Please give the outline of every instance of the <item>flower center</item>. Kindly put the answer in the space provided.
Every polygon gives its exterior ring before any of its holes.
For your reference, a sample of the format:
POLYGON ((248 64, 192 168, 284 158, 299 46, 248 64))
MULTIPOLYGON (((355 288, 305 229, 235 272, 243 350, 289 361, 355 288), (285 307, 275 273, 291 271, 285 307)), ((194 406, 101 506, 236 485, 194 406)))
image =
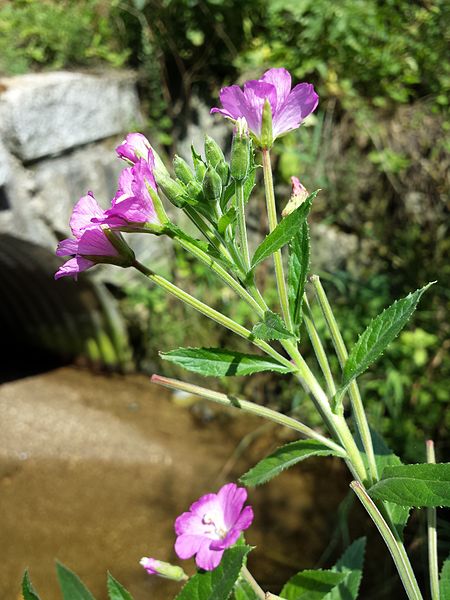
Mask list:
POLYGON ((209 514, 205 514, 202 519, 202 523, 207 526, 206 531, 205 529, 205 534, 209 535, 213 534, 219 539, 224 539, 227 534, 227 530, 223 527, 217 526, 213 518, 209 514))

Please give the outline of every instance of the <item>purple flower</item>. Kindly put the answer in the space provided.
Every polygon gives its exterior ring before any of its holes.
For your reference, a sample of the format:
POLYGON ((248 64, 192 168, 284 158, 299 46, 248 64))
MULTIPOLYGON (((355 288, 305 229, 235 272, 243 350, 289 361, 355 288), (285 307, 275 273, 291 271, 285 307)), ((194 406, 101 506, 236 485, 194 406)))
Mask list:
POLYGON ((58 245, 56 252, 57 256, 72 256, 58 270, 55 275, 55 280, 68 275, 76 278, 79 273, 88 269, 98 262, 111 262, 115 264, 120 264, 120 253, 107 236, 101 225, 92 222, 92 218, 101 218, 103 214, 92 193, 88 192, 86 196, 82 197, 74 207, 70 221, 70 225, 74 238, 69 238, 61 241, 58 245))
POLYGON ((144 135, 139 133, 129 133, 126 137, 124 141, 115 149, 119 157, 131 163, 135 163, 140 159, 146 160, 153 168, 154 164, 154 158, 150 143, 144 135))
POLYGON ((220 98, 223 108, 212 108, 211 113, 219 113, 235 121, 241 117, 245 117, 250 130, 259 142, 261 133, 263 110, 266 98, 270 104, 272 115, 272 126, 273 140, 281 135, 299 127, 306 117, 314 111, 318 103, 318 97, 312 84, 306 83, 299 83, 291 90, 291 77, 288 71, 282 68, 274 68, 265 72, 261 79, 246 81, 243 91, 238 85, 222 88, 220 92, 220 98))
POLYGON ((162 577, 176 581, 186 581, 188 578, 181 567, 165 562, 157 560, 153 558, 143 557, 140 561, 141 566, 146 570, 149 575, 158 575, 162 577))
POLYGON ((242 508, 247 498, 247 492, 245 488, 238 488, 233 482, 222 487, 217 494, 206 494, 192 504, 189 511, 182 514, 175 520, 175 530, 177 537, 175 545, 175 550, 179 558, 187 559, 196 554, 196 563, 199 568, 210 571, 216 568, 220 563, 224 550, 235 543, 243 530, 247 529, 253 521, 253 509, 249 506, 242 508))
POLYGON ((123 170, 119 179, 119 187, 117 193, 113 199, 111 208, 107 210, 100 216, 93 216, 93 223, 103 223, 112 228, 118 228, 149 223, 157 225, 161 225, 150 193, 149 188, 156 192, 157 188, 152 169, 153 164, 143 159, 138 159, 134 165, 123 170))

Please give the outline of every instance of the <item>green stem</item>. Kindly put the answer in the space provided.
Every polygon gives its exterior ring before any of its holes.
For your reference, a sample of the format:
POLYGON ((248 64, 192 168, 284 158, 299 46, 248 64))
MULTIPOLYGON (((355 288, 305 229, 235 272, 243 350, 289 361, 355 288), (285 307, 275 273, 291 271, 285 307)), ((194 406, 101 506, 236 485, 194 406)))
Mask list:
POLYGON ((217 261, 205 252, 190 242, 182 238, 175 237, 176 241, 184 248, 204 264, 206 265, 223 280, 225 284, 226 284, 254 310, 258 316, 262 318, 264 314, 264 311, 256 300, 242 287, 240 283, 233 278, 217 261))
POLYGON ((214 231, 192 207, 184 206, 184 211, 197 228, 205 237, 211 245, 215 247, 222 255, 233 263, 233 259, 222 239, 220 237, 217 232, 214 231))
POLYGON ((351 483, 351 487, 361 502, 379 531, 385 542, 393 559, 409 600, 422 600, 422 596, 407 556, 396 540, 393 533, 376 506, 361 483, 355 481, 351 483))
POLYGON ((242 254, 246 272, 250 271, 250 258, 247 235, 245 215, 245 198, 243 181, 235 181, 237 216, 237 223, 242 254))
MULTIPOLYGON (((356 381, 352 381, 349 387, 349 394, 353 413, 355 420, 368 461, 369 469, 370 484, 378 480, 378 472, 370 430, 361 397, 356 381)), ((337 323, 325 292, 318 276, 313 275, 310 279, 314 286, 319 303, 321 309, 327 324, 338 359, 342 369, 348 357, 348 353, 337 323)))
MULTIPOLYGON (((270 157, 270 153, 268 148, 263 148, 262 153, 266 203, 270 233, 277 227, 277 219, 275 199, 271 164, 270 157)), ((273 255, 279 299, 284 319, 288 329, 292 331, 292 323, 289 308, 288 298, 283 266, 281 250, 277 250, 273 255)))
POLYGON ((248 569, 244 564, 241 569, 241 575, 248 583, 256 595, 259 600, 266 600, 266 594, 254 578, 248 569))
POLYGON ((263 406, 229 395, 218 392, 202 387, 174 379, 164 377, 157 375, 153 375, 151 379, 153 383, 161 385, 170 389, 177 389, 191 394, 196 395, 225 406, 243 410, 243 411, 266 419, 288 428, 292 429, 308 438, 315 439, 331 449, 338 455, 345 458, 346 454, 344 449, 330 439, 324 436, 293 418, 263 406))
POLYGON ((336 387, 326 354, 314 323, 313 317, 306 294, 303 297, 306 308, 306 312, 303 316, 307 331, 315 353, 318 362, 324 376, 327 387, 328 393, 331 398, 336 394, 336 387))
POLYGON ((292 370, 292 363, 275 350, 267 343, 257 338, 247 329, 221 313, 205 304, 170 282, 164 278, 156 274, 136 260, 131 264, 139 271, 160 287, 199 312, 252 343, 283 365, 292 370))
MULTIPOLYGON (((438 561, 437 546, 436 513, 436 508, 427 508, 428 550, 429 572, 431 596, 432 600, 440 600, 438 561)), ((428 440, 426 444, 427 463, 436 463, 435 457, 434 444, 432 440, 428 440)))

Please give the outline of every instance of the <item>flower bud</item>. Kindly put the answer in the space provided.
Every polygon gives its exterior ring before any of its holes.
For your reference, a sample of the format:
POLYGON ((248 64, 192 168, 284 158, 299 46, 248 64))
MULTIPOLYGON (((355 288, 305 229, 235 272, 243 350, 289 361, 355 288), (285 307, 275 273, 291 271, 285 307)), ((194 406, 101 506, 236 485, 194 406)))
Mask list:
POLYGON ((140 561, 141 566, 151 575, 155 574, 167 579, 180 582, 181 581, 186 581, 188 577, 182 568, 169 563, 146 557, 143 557, 140 561))
POLYGON ((230 175, 230 169, 227 163, 223 161, 218 164, 215 168, 216 172, 218 173, 221 178, 221 179, 223 186, 226 186, 228 183, 230 175))
POLYGON ((195 159, 194 157, 194 164, 195 174, 197 181, 202 182, 206 172, 207 168, 203 161, 200 159, 195 159))
POLYGON ((201 184, 197 181, 195 179, 188 183, 185 193, 191 200, 195 200, 196 202, 200 201, 203 193, 203 189, 201 184))
POLYGON ((219 174, 212 167, 208 167, 204 177, 202 186, 205 199, 209 202, 219 202, 221 197, 222 191, 222 180, 219 174))
POLYGON ((248 132, 248 126, 245 118, 239 118, 236 124, 236 128, 232 143, 231 158, 230 164, 231 168, 231 175, 235 180, 240 181, 246 178, 248 174, 250 163, 250 140, 248 132))
POLYGON ((173 165, 174 171, 179 180, 186 185, 187 185, 194 180, 194 176, 187 162, 176 154, 173 160, 173 165))
POLYGON ((225 162, 224 154, 219 146, 210 136, 206 135, 205 138, 205 155, 208 166, 217 167, 218 163, 225 162))
POLYGON ((302 185, 296 176, 291 177, 292 191, 291 196, 287 204, 281 213, 283 218, 290 214, 302 204, 308 197, 309 193, 303 185, 302 185))
POLYGON ((273 144, 272 114, 271 106, 269 100, 266 98, 263 109, 261 131, 261 147, 264 149, 269 149, 273 144))
POLYGON ((184 205, 186 201, 184 188, 177 182, 171 178, 159 173, 155 173, 156 180, 159 187, 170 202, 176 206, 180 207, 184 205))

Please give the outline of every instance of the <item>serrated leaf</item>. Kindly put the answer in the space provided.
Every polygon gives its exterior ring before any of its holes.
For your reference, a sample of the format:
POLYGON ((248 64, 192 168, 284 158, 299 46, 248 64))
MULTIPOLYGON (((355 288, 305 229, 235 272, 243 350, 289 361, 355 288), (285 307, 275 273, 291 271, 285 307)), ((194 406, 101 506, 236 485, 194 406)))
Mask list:
POLYGON ((240 578, 236 584, 233 592, 234 600, 260 600, 259 597, 247 581, 241 578, 240 578))
POLYGON ((281 592, 281 597, 286 600, 323 600, 329 592, 346 578, 346 574, 327 570, 305 570, 293 576, 284 586, 281 592))
POLYGON ((281 220, 275 229, 270 233, 266 237, 256 250, 252 260, 252 269, 258 265, 262 261, 291 241, 299 231, 303 223, 306 219, 309 213, 313 200, 319 191, 315 191, 295 210, 290 214, 281 220))
POLYGON ((191 578, 189 580, 174 600, 227 600, 233 589, 234 585, 238 578, 245 558, 252 548, 249 546, 235 546, 225 551, 221 562, 217 568, 212 571, 198 573, 191 578))
POLYGON ((285 445, 279 448, 273 453, 262 460, 239 479, 245 486, 256 486, 265 483, 279 474, 284 470, 312 456, 322 456, 337 455, 334 451, 318 441, 314 440, 299 440, 285 445))
POLYGON ((302 320, 302 312, 303 298, 310 262, 310 244, 309 229, 307 221, 305 220, 297 233, 290 242, 289 247, 288 280, 287 278, 289 309, 292 321, 297 332, 299 330, 302 320))
POLYGON ((422 288, 395 302, 372 321, 361 335, 349 355, 344 367, 342 387, 338 394, 343 393, 351 381, 363 373, 372 363, 378 359, 390 343, 399 333, 412 315, 422 295, 434 282, 431 282, 422 288))
POLYGON ((363 570, 366 541, 365 537, 358 539, 349 546, 332 570, 336 572, 345 574, 345 579, 326 596, 323 600, 356 600, 358 596, 363 570))
POLYGON ((27 570, 26 570, 23 577, 22 584, 22 594, 24 600, 40 600, 39 596, 35 590, 30 580, 29 575, 27 570))
POLYGON ((450 506, 450 463, 440 463, 436 464, 426 464, 404 465, 384 468, 382 479, 368 490, 370 495, 376 499, 392 502, 403 506, 416 507, 427 507, 450 506))
POLYGON ((129 592, 108 572, 107 577, 107 587, 109 598, 111 600, 133 600, 133 598, 129 592))
MULTIPOLYGON (((380 477, 383 473, 386 466, 398 466, 403 464, 401 460, 386 444, 381 435, 371 429, 371 434, 377 468, 380 477)), ((385 506, 401 538, 403 537, 403 532, 408 520, 410 512, 410 508, 389 502, 385 502, 385 506)), ((368 461, 361 439, 357 435, 356 442, 366 467, 368 469, 368 461)))
POLYGON ((273 340, 291 339, 295 337, 287 328, 282 318, 277 314, 269 310, 264 313, 263 321, 255 325, 252 330, 252 334, 257 338, 268 341, 273 340))
POLYGON ((62 592, 63 600, 94 600, 94 598, 90 592, 82 582, 80 578, 72 571, 57 561, 56 567, 59 584, 62 592))
POLYGON ((274 371, 282 373, 287 373, 293 371, 294 367, 291 368, 283 365, 271 357, 248 354, 237 352, 231 350, 216 348, 180 348, 164 353, 160 353, 161 358, 183 367, 188 370, 198 373, 204 376, 241 376, 264 371, 274 371))
POLYGON ((450 557, 444 561, 441 572, 439 582, 440 600, 450 600, 450 557))

